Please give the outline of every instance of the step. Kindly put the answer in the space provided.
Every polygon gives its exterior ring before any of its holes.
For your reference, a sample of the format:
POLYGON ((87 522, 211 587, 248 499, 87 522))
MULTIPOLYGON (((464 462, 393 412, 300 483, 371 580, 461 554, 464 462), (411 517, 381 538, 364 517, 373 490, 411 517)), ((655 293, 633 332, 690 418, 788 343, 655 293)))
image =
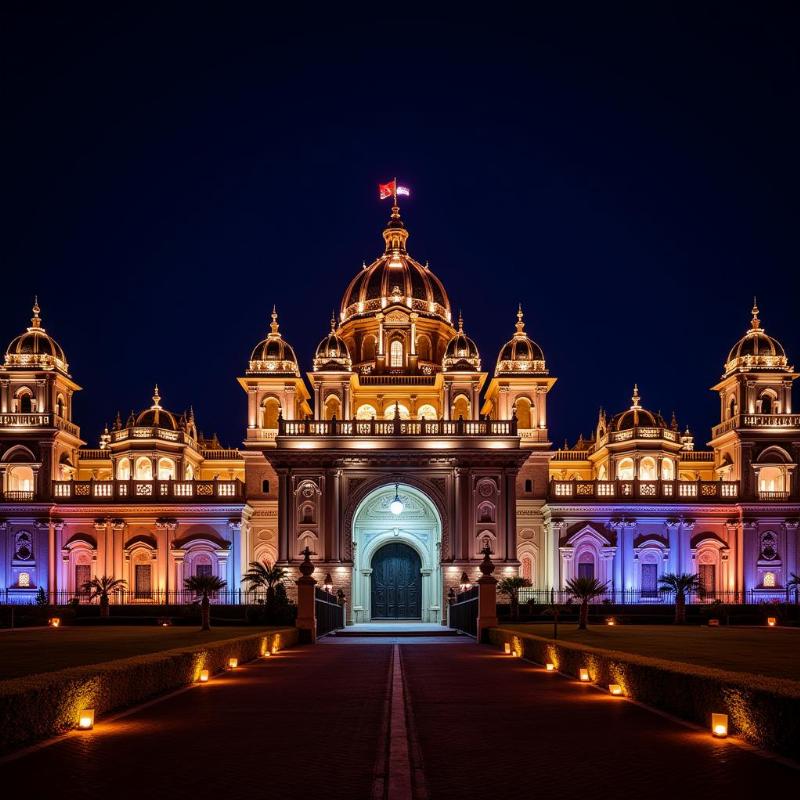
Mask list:
POLYGON ((382 629, 374 627, 363 629, 357 626, 350 628, 342 629, 335 631, 333 635, 340 637, 383 637, 387 638, 406 637, 447 637, 459 635, 457 630, 441 627, 432 627, 431 629, 411 628, 402 628, 394 629, 390 628, 382 629))

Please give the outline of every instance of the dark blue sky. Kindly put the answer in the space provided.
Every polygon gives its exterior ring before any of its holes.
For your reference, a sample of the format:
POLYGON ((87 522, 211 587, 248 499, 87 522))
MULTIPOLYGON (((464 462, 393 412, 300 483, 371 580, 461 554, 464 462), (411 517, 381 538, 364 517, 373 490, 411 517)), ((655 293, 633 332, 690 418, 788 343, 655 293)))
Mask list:
POLYGON ((2 78, 2 203, 0 339, 9 340, 27 324, 32 295, 38 292, 46 326, 66 348, 74 378, 84 387, 77 404, 78 421, 92 447, 105 419, 146 405, 157 381, 166 406, 178 411, 193 402, 201 429, 233 445, 243 439, 246 399, 236 381, 276 302, 283 331, 306 368, 350 277, 381 250, 380 232, 390 210, 376 198, 376 183, 396 175, 413 189, 403 208, 412 253, 439 274, 491 372, 500 346, 512 334, 516 304, 523 301, 529 333, 542 345, 556 384, 548 413, 554 441, 591 431, 599 404, 614 412, 626 406, 635 380, 646 405, 689 423, 704 443, 718 407, 709 387, 717 380, 728 349, 747 328, 752 295, 757 293, 765 327, 800 361, 798 326, 799 123, 798 12, 788 4, 705 4, 562 7, 514 15, 391 16, 327 17, 306 6, 302 15, 281 18, 274 4, 217 4, 214 11, 190 4, 83 5, 9 4, 0 11, 2 78))

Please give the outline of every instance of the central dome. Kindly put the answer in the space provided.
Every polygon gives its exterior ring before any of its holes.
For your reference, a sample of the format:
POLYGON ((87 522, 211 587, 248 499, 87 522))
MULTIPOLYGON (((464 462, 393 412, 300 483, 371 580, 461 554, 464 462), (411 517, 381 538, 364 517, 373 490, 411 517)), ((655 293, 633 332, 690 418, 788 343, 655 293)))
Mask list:
POLYGON ((369 265, 364 265, 361 272, 353 278, 345 291, 341 305, 340 321, 344 322, 355 317, 373 315, 392 305, 401 305, 421 315, 436 318, 450 324, 452 319, 450 302, 442 283, 426 265, 422 265, 410 256, 406 249, 406 242, 409 235, 400 216, 398 206, 393 206, 391 218, 383 234, 386 246, 384 254, 369 265))

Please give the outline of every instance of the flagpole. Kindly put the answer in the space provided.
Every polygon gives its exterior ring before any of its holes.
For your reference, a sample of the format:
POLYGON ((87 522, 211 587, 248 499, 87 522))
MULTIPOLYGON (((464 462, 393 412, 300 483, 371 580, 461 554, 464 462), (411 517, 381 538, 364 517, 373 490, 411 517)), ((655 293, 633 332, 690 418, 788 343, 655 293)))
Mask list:
POLYGON ((394 187, 394 206, 397 207, 397 180, 395 176, 393 183, 394 187))

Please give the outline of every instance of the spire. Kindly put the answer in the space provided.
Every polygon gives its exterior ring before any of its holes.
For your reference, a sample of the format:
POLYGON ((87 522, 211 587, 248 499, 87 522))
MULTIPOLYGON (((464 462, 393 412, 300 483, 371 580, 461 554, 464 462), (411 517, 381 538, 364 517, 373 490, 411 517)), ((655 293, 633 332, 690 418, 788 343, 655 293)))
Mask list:
POLYGON ((525 336, 524 327, 522 304, 520 302, 518 306, 517 317, 517 321, 515 325, 516 331, 515 336, 525 336))
POLYGON ((31 328, 41 328, 40 309, 38 302, 38 295, 36 295, 34 300, 34 304, 32 308, 33 316, 31 320, 31 328))
POLYGON ((632 401, 631 410, 637 409, 641 408, 640 401, 640 397, 638 388, 638 384, 634 384, 633 394, 631 398, 632 401))
POLYGON ((392 207, 391 217, 386 227, 383 232, 383 237, 385 241, 385 254, 406 252, 406 242, 409 234, 400 216, 399 206, 395 203, 392 207))
POLYGON ((335 310, 332 310, 331 318, 330 321, 331 329, 331 333, 335 333, 336 327, 335 310))
POLYGON ((678 431, 679 427, 675 411, 673 409, 671 420, 670 428, 674 431, 678 431))
POLYGON ((458 323, 458 332, 463 334, 463 318, 461 310, 459 308, 458 323))
POLYGON ((271 312, 270 337, 280 337, 279 328, 278 317, 275 304, 273 305, 272 314, 271 312))
POLYGON ((156 383, 154 390, 154 394, 152 398, 153 404, 152 409, 160 409, 160 397, 158 385, 156 383))
POLYGON ((759 310, 757 304, 757 300, 754 295, 753 302, 753 306, 751 312, 752 316, 751 323, 751 329, 754 331, 761 331, 761 323, 759 317, 759 310))

